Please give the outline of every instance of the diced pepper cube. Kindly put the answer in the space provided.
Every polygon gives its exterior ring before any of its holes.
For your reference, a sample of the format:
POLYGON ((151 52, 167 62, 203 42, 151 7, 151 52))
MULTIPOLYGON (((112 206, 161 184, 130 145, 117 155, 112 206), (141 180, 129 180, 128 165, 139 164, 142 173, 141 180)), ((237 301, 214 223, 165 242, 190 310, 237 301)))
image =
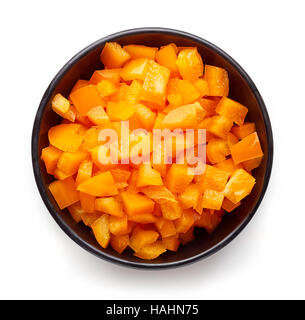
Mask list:
POLYGON ((246 107, 239 103, 233 100, 226 97, 223 97, 220 101, 216 108, 216 112, 219 114, 236 123, 240 126, 243 125, 245 117, 246 117, 248 110, 246 107))
POLYGON ((243 125, 239 126, 234 126, 232 129, 232 133, 237 137, 240 139, 242 139, 249 135, 250 134, 256 131, 255 123, 251 122, 245 122, 243 125))
POLYGON ((112 234, 111 236, 110 243, 111 247, 120 254, 126 249, 129 244, 129 235, 125 235, 117 236, 112 234))
POLYGON ((205 65, 205 80, 207 80, 209 88, 209 95, 212 96, 228 96, 229 90, 229 80, 227 71, 224 69, 219 67, 207 65, 205 65))
POLYGON ((248 195, 249 195, 253 188, 255 184, 255 178, 243 169, 237 169, 233 174, 229 180, 224 190, 224 193, 225 197, 235 204, 239 202, 248 195))
POLYGON ((142 187, 151 185, 154 186, 163 185, 163 182, 160 173, 156 170, 152 168, 150 163, 142 163, 139 168, 139 170, 137 180, 137 187, 142 187))
POLYGON ((178 250, 180 243, 180 242, 177 236, 172 236, 170 237, 164 238, 163 237, 162 242, 166 249, 172 251, 176 252, 178 250))
POLYGON ((78 169, 82 161, 86 159, 87 157, 87 153, 82 151, 77 151, 75 152, 63 152, 60 157, 57 164, 57 168, 62 172, 69 175, 73 175, 78 172, 78 169))
POLYGON ((104 214, 93 223, 92 226, 91 225, 95 237, 97 241, 103 248, 107 248, 110 241, 110 237, 109 220, 109 216, 106 214, 104 214))
POLYGON ((165 184, 168 188, 168 189, 174 193, 178 193, 183 192, 186 187, 192 182, 194 175, 195 174, 191 173, 187 165, 173 163, 170 168, 165 179, 165 184))
POLYGON ((58 180, 53 182, 49 185, 49 189, 58 205, 60 209, 63 209, 79 201, 79 194, 77 191, 76 192, 74 179, 71 177, 68 178, 63 180, 58 180))
POLYGON ((82 87, 71 93, 70 97, 74 105, 80 114, 81 115, 86 115, 88 111, 94 107, 99 106, 105 106, 105 103, 99 93, 97 86, 93 85, 89 85, 82 87))
POLYGON ((116 85, 119 85, 120 81, 120 73, 122 69, 120 68, 114 68, 116 69, 111 69, 97 70, 93 73, 90 79, 89 84, 97 85, 100 81, 105 80, 109 80, 116 85))
POLYGON ((257 158, 259 158, 263 156, 263 154, 257 132, 254 132, 243 139, 239 142, 232 146, 231 149, 232 158, 235 164, 239 164, 239 163, 257 158))
POLYGON ((200 191, 203 192, 207 189, 210 189, 218 191, 223 191, 226 185, 227 181, 229 177, 229 173, 226 172, 215 167, 206 164, 206 168, 203 174, 200 179, 199 183, 200 191))
POLYGON ((79 193, 79 194, 81 206, 85 212, 92 213, 96 212, 95 211, 95 201, 96 197, 82 192, 79 193))
POLYGON ((95 210, 100 211, 107 214, 119 217, 123 217, 124 215, 123 208, 121 202, 115 197, 105 197, 101 198, 97 198, 95 201, 95 210))
POLYGON ((92 177, 78 185, 77 190, 80 191, 84 192, 91 195, 99 197, 106 196, 110 196, 118 194, 118 189, 117 191, 116 185, 110 172, 108 171, 107 171, 92 177))
POLYGON ((134 59, 130 61, 123 67, 121 72, 120 75, 125 81, 138 80, 142 80, 144 81, 148 66, 149 60, 145 58, 137 58, 139 59, 134 59))
POLYGON ((165 96, 166 88, 169 78, 170 74, 170 70, 164 67, 153 61, 150 61, 145 77, 143 85, 143 90, 141 96, 142 100, 154 103, 158 105, 163 105, 165 101, 165 96))
POLYGON ((155 55, 158 49, 159 48, 150 47, 142 45, 126 45, 122 48, 128 52, 132 59, 142 58, 146 58, 152 60, 156 59, 155 58, 155 55))
POLYGON ((104 47, 101 53, 100 58, 105 67, 110 68, 118 68, 124 65, 124 63, 128 61, 131 57, 130 54, 117 43, 115 42, 107 42, 104 47))
POLYGON ((152 213, 154 209, 154 201, 150 199, 146 196, 140 194, 128 192, 122 192, 121 195, 125 212, 130 216, 139 214, 152 213))
POLYGON ((159 218, 155 224, 162 238, 168 237, 176 235, 176 230, 175 226, 173 222, 165 219, 162 217, 160 218, 159 218))
POLYGON ((155 259, 160 255, 166 251, 166 249, 164 245, 161 240, 159 240, 151 244, 147 245, 143 247, 137 252, 134 255, 138 257, 139 258, 149 260, 155 259))
POLYGON ((207 149, 207 156, 209 161, 213 164, 218 163, 226 159, 226 155, 227 157, 230 153, 230 150, 228 145, 226 141, 221 139, 217 139, 213 138, 208 142, 207 149))
POLYGON ((195 215, 193 210, 189 209, 187 210, 183 210, 181 217, 175 220, 174 223, 176 228, 176 232, 179 233, 186 233, 193 225, 195 221, 195 215))
POLYGON ((54 174, 55 168, 56 170, 58 160, 60 157, 62 153, 62 151, 51 145, 43 149, 42 150, 41 159, 44 161, 46 169, 49 174, 54 174))
POLYGON ((117 236, 124 235, 128 233, 128 220, 126 215, 124 215, 121 217, 110 215, 109 218, 109 228, 111 233, 117 236))
POLYGON ((68 100, 59 93, 57 94, 56 94, 52 100, 52 110, 61 115, 69 111, 70 104, 69 100, 68 100))
POLYGON ((178 75, 178 69, 176 64, 177 56, 177 49, 175 45, 174 44, 170 44, 165 46, 164 46, 159 49, 156 54, 156 61, 160 64, 164 66, 169 69, 171 73, 171 77, 178 75))
POLYGON ((59 124, 61 125, 53 126, 48 132, 48 136, 50 144, 63 151, 69 152, 73 152, 77 151, 81 144, 84 138, 86 133, 86 128, 79 124, 59 124))
POLYGON ((218 191, 213 190, 209 189, 206 189, 203 195, 202 202, 202 207, 205 208, 209 209, 220 210, 221 208, 224 197, 224 194, 218 191))
POLYGON ((137 252, 143 247, 149 244, 153 243, 157 240, 159 236, 158 232, 151 230, 146 230, 140 227, 136 227, 133 231, 131 236, 130 239, 130 247, 136 252, 137 252))
POLYGON ((197 79, 203 75, 203 64, 202 59, 196 48, 189 48, 180 51, 176 62, 179 72, 183 79, 184 79, 188 80, 192 82, 197 80, 197 79))

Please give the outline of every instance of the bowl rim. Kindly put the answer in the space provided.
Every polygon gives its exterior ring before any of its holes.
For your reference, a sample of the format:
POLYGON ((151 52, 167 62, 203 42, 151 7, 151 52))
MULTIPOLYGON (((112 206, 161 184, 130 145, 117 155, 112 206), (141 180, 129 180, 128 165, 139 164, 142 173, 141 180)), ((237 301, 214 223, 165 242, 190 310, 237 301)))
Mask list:
POLYGON ((174 29, 158 27, 143 27, 130 29, 117 32, 102 38, 94 42, 83 49, 68 61, 55 76, 46 90, 39 105, 35 118, 32 132, 31 147, 33 169, 36 183, 42 199, 51 215, 60 227, 70 238, 84 249, 98 257, 113 263, 130 267, 145 269, 162 269, 176 267, 192 263, 209 256, 217 252, 233 240, 246 226, 250 221, 256 212, 265 194, 269 182, 272 169, 273 157, 273 137, 271 124, 265 104, 260 94, 253 81, 245 71, 234 59, 221 49, 207 40, 187 32, 174 29), (268 149, 268 157, 262 190, 255 205, 244 221, 221 241, 216 244, 204 252, 188 258, 173 262, 156 263, 136 262, 129 261, 98 250, 80 237, 61 219, 49 198, 42 181, 41 171, 39 165, 38 144, 38 140, 42 117, 45 108, 50 98, 52 93, 58 82, 72 66, 76 62, 95 49, 108 41, 113 41, 121 37, 132 35, 142 34, 144 33, 158 33, 169 34, 179 36, 201 43, 221 56, 235 68, 248 84, 256 99, 261 110, 266 130, 268 149))

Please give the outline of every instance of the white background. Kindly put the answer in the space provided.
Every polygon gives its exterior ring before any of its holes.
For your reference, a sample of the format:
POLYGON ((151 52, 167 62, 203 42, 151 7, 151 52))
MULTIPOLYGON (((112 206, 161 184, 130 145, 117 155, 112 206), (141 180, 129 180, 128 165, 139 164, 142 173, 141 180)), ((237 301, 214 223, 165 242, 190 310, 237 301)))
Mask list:
POLYGON ((304 286, 305 282, 305 182, 304 165, 305 96, 304 1, 219 1, 159 1, 118 1, 15 1, 2 2, 0 10, 1 47, 0 52, 0 132, 1 136, 0 179, 1 219, 0 242, 0 298, 20 298, 141 299, 170 299, 305 298, 304 286), (241 64, 254 80, 266 103, 273 127, 275 146, 273 174, 265 197, 255 217, 242 233, 230 244, 212 257, 189 266, 165 271, 140 271, 117 266, 103 261, 84 251, 64 234, 49 214, 40 197, 34 181, 31 163, 30 148, 31 133, 34 117, 42 95, 51 80, 64 63, 84 47, 96 40, 109 34, 125 29, 143 26, 159 26, 179 29, 193 33, 210 41, 222 48, 241 64))

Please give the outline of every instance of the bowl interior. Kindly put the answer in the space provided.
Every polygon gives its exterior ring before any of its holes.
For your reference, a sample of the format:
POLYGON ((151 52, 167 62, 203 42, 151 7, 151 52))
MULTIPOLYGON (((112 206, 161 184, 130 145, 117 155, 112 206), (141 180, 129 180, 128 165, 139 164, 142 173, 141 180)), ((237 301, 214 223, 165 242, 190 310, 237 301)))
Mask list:
POLYGON ((36 120, 36 135, 34 127, 33 142, 33 150, 34 170, 36 166, 36 179, 43 198, 54 218, 69 235, 82 246, 96 254, 118 262, 123 261, 131 265, 146 266, 168 266, 183 261, 191 260, 199 255, 206 255, 212 252, 216 247, 220 247, 249 221, 260 201, 261 195, 266 187, 271 168, 270 161, 272 156, 270 152, 272 146, 271 129, 266 121, 266 114, 259 105, 264 103, 259 100, 259 95, 242 74, 238 66, 229 61, 229 57, 205 41, 200 42, 194 37, 172 31, 155 31, 144 30, 133 33, 127 32, 108 37, 106 41, 116 41, 123 45, 128 44, 140 44, 158 47, 172 42, 180 46, 196 46, 202 56, 204 63, 223 67, 228 71, 230 82, 230 97, 250 108, 247 117, 247 121, 252 121, 256 123, 257 130, 265 156, 260 167, 254 170, 253 174, 257 182, 250 196, 245 199, 240 207, 230 214, 225 214, 222 222, 212 235, 208 235, 203 229, 196 230, 196 239, 192 242, 179 248, 178 253, 167 252, 154 261, 143 261, 133 256, 131 251, 126 251, 120 256, 110 247, 105 250, 98 245, 89 229, 82 224, 76 224, 66 209, 61 211, 58 207, 48 189, 48 184, 54 179, 46 173, 44 165, 40 159, 41 150, 48 145, 47 131, 50 127, 59 123, 60 119, 51 109, 51 101, 54 95, 59 92, 67 96, 77 79, 89 79, 94 70, 104 68, 99 59, 99 55, 104 45, 105 41, 96 42, 71 60, 55 78, 48 89, 42 101, 36 120))

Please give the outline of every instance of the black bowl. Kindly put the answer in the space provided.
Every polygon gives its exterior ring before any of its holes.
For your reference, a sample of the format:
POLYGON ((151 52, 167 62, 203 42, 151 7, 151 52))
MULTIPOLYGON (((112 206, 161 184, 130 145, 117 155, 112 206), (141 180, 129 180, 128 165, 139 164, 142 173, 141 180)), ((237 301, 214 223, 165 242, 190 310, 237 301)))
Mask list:
POLYGON ((268 114, 264 103, 255 85, 243 69, 229 56, 223 51, 206 40, 185 32, 161 28, 139 28, 120 32, 106 37, 97 41, 84 49, 71 59, 58 73, 48 87, 40 103, 34 123, 32 138, 32 154, 33 166, 36 182, 42 198, 49 211, 55 220, 68 236, 82 247, 100 258, 127 266, 145 268, 157 268, 176 267, 208 256, 222 248, 238 235, 252 218, 261 202, 266 190, 271 173, 273 156, 273 145, 272 130, 268 114), (67 96, 77 79, 89 79, 94 70, 104 68, 99 58, 100 53, 106 41, 116 41, 122 45, 129 44, 140 44, 158 47, 172 42, 180 46, 196 46, 205 63, 222 67, 228 71, 230 82, 230 97, 250 108, 246 120, 255 122, 264 154, 262 165, 253 172, 257 182, 251 194, 244 200, 242 204, 234 213, 225 215, 222 222, 212 235, 208 235, 203 229, 196 230, 196 239, 192 242, 179 248, 178 252, 167 252, 155 260, 151 261, 144 261, 132 255, 131 251, 125 251, 121 256, 111 248, 104 249, 99 246, 90 230, 82 224, 76 224, 67 211, 59 209, 48 189, 48 185, 53 179, 46 171, 44 165, 40 159, 41 150, 48 145, 47 131, 50 127, 59 123, 60 119, 51 109, 51 101, 54 95, 59 92, 67 96))

